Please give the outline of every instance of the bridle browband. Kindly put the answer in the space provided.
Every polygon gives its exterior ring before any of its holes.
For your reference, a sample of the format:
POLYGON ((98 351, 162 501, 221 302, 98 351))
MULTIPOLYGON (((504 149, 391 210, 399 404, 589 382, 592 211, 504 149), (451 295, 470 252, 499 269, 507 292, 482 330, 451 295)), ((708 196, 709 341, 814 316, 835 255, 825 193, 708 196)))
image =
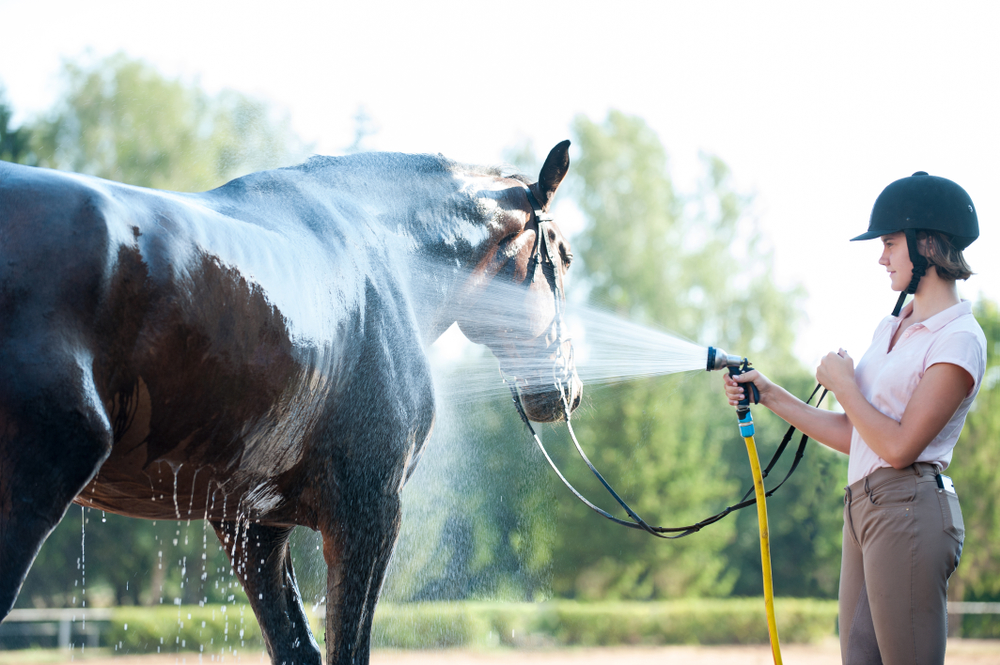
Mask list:
MULTIPOLYGON (((563 483, 579 500, 596 513, 617 524, 630 528, 644 531, 659 538, 676 539, 690 535, 740 509, 756 504, 756 497, 748 498, 755 492, 752 486, 739 502, 726 508, 722 511, 695 524, 679 527, 652 526, 640 517, 615 491, 591 462, 579 443, 571 424, 571 411, 567 394, 568 363, 563 365, 564 371, 559 375, 557 362, 553 374, 554 386, 560 394, 566 424, 577 451, 595 476, 631 519, 627 520, 616 517, 588 500, 565 478, 548 453, 526 414, 515 380, 509 383, 501 368, 501 378, 510 390, 516 410, 548 463, 563 483)), ((534 282, 538 269, 542 269, 550 287, 555 301, 555 314, 557 361, 567 340, 562 337, 562 310, 564 294, 557 275, 558 265, 553 254, 552 244, 548 237, 548 225, 555 220, 541 206, 529 188, 524 187, 537 225, 536 241, 531 260, 534 264, 529 279, 529 284, 534 282), (545 274, 544 263, 550 264, 552 272, 545 274)), ((784 478, 764 495, 769 497, 788 480, 797 467, 804 453, 809 436, 802 434, 794 459, 784 478)), ((762 474, 765 479, 787 447, 795 430, 791 425, 762 474)), ((821 386, 817 385, 806 403, 811 402, 821 386)), ((816 405, 820 404, 827 393, 825 388, 816 405)))

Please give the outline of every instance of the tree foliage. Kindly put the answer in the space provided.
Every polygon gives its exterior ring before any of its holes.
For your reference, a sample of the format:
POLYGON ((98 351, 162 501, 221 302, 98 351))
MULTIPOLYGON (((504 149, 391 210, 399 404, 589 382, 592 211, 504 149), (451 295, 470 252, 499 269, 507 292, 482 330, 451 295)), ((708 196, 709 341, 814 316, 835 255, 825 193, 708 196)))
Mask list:
POLYGON ((273 118, 274 112, 264 103, 229 89, 211 97, 196 87, 163 76, 149 64, 117 54, 88 67, 66 62, 64 69, 66 92, 52 112, 32 125, 33 150, 39 165, 94 175, 135 185, 192 192, 217 186, 239 175, 296 161, 306 151, 285 120, 273 118))
POLYGON ((4 89, 0 85, 0 160, 8 161, 16 163, 30 163, 30 130, 23 126, 15 129, 12 125, 13 109, 6 100, 4 89))
MULTIPOLYGON (((758 366, 800 394, 810 390, 808 375, 791 353, 800 292, 778 289, 770 272, 770 258, 748 212, 751 199, 735 189, 727 166, 718 158, 705 156, 703 182, 692 195, 678 194, 670 177, 666 153, 656 133, 641 119, 612 110, 602 123, 578 116, 573 126, 580 157, 574 161, 576 199, 588 223, 573 245, 583 264, 573 277, 587 282, 592 303, 611 309, 626 318, 747 355, 758 366)), ((735 502, 750 481, 746 452, 716 374, 638 380, 611 388, 588 387, 587 405, 578 412, 576 430, 595 463, 648 522, 673 526, 691 524, 735 502)), ((627 531, 594 515, 558 487, 560 518, 553 560, 555 593, 584 598, 644 598, 761 593, 755 513, 747 510, 738 520, 731 517, 685 539, 664 542, 637 531, 627 531)), ((795 480, 781 490, 792 504, 771 503, 773 547, 782 566, 776 586, 780 594, 836 594, 839 537, 837 484, 845 465, 839 456, 813 444, 795 480)), ((762 455, 772 451, 782 423, 760 409, 756 411, 762 455)), ((567 457, 568 477, 594 497, 603 492, 586 470, 567 457)))
POLYGON ((960 566, 950 582, 952 588, 951 597, 957 600, 1000 601, 1000 560, 995 547, 1000 535, 1000 476, 996 473, 1000 465, 1000 308, 995 302, 983 300, 976 305, 974 312, 987 337, 987 370, 979 392, 955 450, 952 463, 947 472, 953 479, 960 498, 966 533, 960 566))

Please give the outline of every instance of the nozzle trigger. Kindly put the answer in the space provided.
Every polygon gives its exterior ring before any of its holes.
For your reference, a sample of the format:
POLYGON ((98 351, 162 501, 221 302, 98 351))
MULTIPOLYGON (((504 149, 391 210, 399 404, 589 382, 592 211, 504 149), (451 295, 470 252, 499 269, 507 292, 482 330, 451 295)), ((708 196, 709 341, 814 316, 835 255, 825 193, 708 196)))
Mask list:
MULTIPOLYGON (((752 395, 752 404, 759 404, 760 396, 759 391, 753 382, 749 382, 742 385, 749 388, 749 392, 745 391, 744 398, 740 400, 739 405, 745 407, 749 407, 752 395)), ((750 362, 746 358, 739 367, 728 367, 730 376, 733 377, 740 375, 752 369, 750 362)))

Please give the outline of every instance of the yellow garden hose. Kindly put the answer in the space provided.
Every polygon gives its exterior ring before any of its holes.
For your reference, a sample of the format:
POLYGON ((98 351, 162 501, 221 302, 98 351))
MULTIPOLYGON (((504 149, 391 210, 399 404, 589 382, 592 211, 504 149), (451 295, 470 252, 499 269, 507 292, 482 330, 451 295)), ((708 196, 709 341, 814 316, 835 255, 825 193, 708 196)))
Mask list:
POLYGON ((779 640, 775 617, 767 515, 764 486, 761 469, 753 435, 744 437, 751 466, 755 490, 760 536, 760 543, 764 593, 769 635, 775 665, 781 665, 781 660, 779 640))

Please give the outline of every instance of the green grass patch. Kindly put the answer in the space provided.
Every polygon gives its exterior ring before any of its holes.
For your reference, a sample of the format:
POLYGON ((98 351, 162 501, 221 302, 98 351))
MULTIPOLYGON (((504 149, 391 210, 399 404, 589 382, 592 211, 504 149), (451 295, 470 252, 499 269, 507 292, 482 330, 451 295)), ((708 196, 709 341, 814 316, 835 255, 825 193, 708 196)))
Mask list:
MULTIPOLYGON (((767 644, 768 638, 764 601, 758 598, 745 599, 691 600, 648 602, 580 602, 559 600, 541 603, 441 602, 402 604, 383 603, 378 606, 373 633, 373 647, 390 649, 435 649, 457 647, 480 649, 534 646, 599 646, 681 644, 767 644)), ((102 622, 100 647, 116 654, 199 652, 207 654, 257 653, 265 648, 257 622, 248 605, 212 605, 204 606, 121 607, 113 610, 111 621, 102 622)), ((810 642, 835 634, 837 601, 778 599, 775 606, 781 642, 810 642)), ((323 616, 311 616, 310 624, 322 648, 323 616)))
MULTIPOLYGON (((109 625, 102 631, 101 644, 119 653, 167 653, 189 651, 209 653, 258 652, 265 648, 256 618, 247 604, 231 605, 134 607, 122 607, 115 609, 109 625)), ((311 622, 314 633, 321 627, 321 622, 311 622)))
MULTIPOLYGON (((593 646, 677 644, 764 644, 769 641, 763 599, 725 599, 646 602, 594 602, 554 601, 543 603, 425 603, 380 605, 376 613, 373 643, 376 648, 441 648, 457 646, 488 648, 497 646, 570 645, 593 646)), ((780 599, 775 602, 779 635, 783 642, 812 642, 834 634, 837 611, 837 602, 802 599, 780 599)))

